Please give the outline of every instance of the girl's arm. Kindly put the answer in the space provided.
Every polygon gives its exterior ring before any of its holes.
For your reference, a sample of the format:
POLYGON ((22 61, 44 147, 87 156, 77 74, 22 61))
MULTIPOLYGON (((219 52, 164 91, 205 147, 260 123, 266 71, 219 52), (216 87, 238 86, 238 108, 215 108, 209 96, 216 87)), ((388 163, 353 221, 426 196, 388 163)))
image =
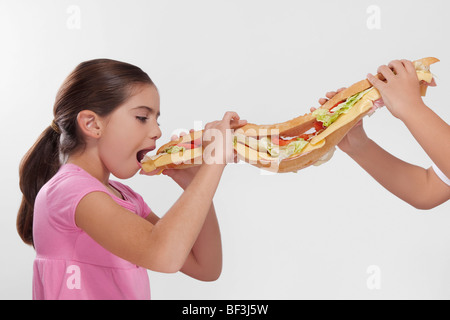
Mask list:
MULTIPOLYGON (((222 268, 222 249, 220 231, 213 203, 210 208, 202 229, 183 266, 180 271, 196 279, 206 281, 212 281, 217 279, 220 275, 222 268)), ((153 224, 155 224, 161 219, 155 215, 151 213, 146 219, 153 224)))
POLYGON ((153 224, 120 206, 108 194, 101 192, 93 192, 84 197, 78 204, 75 215, 76 219, 76 224, 107 250, 120 257, 132 263, 155 271, 166 272, 177 272, 182 268, 204 224, 210 210, 213 197, 225 165, 202 165, 197 174, 190 185, 170 209, 157 223, 153 224))
MULTIPOLYGON (((160 219, 153 215, 146 220, 127 210, 118 205, 109 195, 99 192, 90 193, 81 200, 76 210, 76 224, 101 245, 114 254, 133 263, 155 271, 166 272, 176 272, 183 268, 187 272, 206 280, 212 280, 220 274, 221 266, 221 252, 212 253, 206 242, 213 241, 213 247, 220 247, 220 236, 214 210, 212 206, 212 200, 225 166, 226 162, 224 158, 219 164, 202 164, 195 176, 180 197, 164 216, 160 219), (220 261, 220 266, 210 273, 211 265, 205 257, 205 252, 209 252, 216 267, 220 261), (206 276, 191 266, 207 266, 208 273, 206 276), (214 257, 215 253, 220 259, 214 257)), ((238 121, 239 117, 236 113, 227 113, 222 121, 216 121, 205 127, 205 132, 210 129, 222 132, 242 126, 246 122, 238 121)), ((225 149, 222 141, 218 139, 213 142, 214 150, 225 149)), ((221 154, 228 158, 230 155, 225 152, 221 154)))
MULTIPOLYGON (((180 271, 196 279, 207 281, 216 280, 220 275, 222 268, 222 250, 220 230, 213 202, 212 202, 208 213, 202 228, 193 247, 180 271)), ((181 170, 169 169, 164 170, 162 174, 169 176, 184 190, 188 187, 193 179, 198 174, 199 166, 181 170)), ((179 138, 175 135, 174 139, 179 138)))
POLYGON ((202 229, 199 234, 196 241, 183 266, 180 271, 196 279, 206 281, 212 281, 217 280, 221 273, 222 269, 222 249, 220 231, 214 206, 212 203, 202 229))

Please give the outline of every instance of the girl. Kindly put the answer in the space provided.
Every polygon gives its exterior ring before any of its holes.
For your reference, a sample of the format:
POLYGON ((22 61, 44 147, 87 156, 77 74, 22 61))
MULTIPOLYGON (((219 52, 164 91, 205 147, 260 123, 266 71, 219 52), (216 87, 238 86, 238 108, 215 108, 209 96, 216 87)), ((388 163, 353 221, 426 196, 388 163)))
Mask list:
MULTIPOLYGON (((81 63, 67 78, 58 92, 54 106, 54 120, 24 157, 20 166, 20 186, 23 197, 17 220, 17 229, 24 242, 34 246, 37 254, 33 270, 33 299, 150 299, 150 289, 146 269, 170 273, 180 271, 197 279, 208 281, 217 279, 221 273, 222 259, 220 233, 212 200, 230 153, 223 141, 203 142, 222 151, 223 159, 215 159, 191 169, 173 171, 168 174, 185 190, 178 200, 161 219, 152 212, 140 195, 121 183, 109 179, 111 174, 121 179, 131 178, 140 168, 140 160, 146 152, 154 149, 156 141, 161 135, 157 120, 161 111, 158 90, 146 73, 136 66, 114 60, 100 59, 81 63)), ((217 130, 223 132, 237 128, 245 124, 235 112, 227 112, 222 120, 207 124, 204 131, 217 130)))
MULTIPOLYGON (((386 65, 380 66, 378 70, 385 78, 386 82, 379 80, 369 73, 368 79, 379 91, 388 110, 405 124, 412 134, 434 163, 432 167, 425 169, 405 162, 395 157, 380 147, 366 135, 361 121, 348 133, 338 146, 360 165, 366 171, 388 190, 406 202, 419 209, 430 209, 447 201, 450 197, 450 132, 450 126, 423 103, 420 92, 420 88, 415 69, 411 61, 405 60, 395 60, 386 65)), ((326 94, 329 99, 334 96, 337 92, 330 92, 326 94)), ((323 105, 327 100, 323 98, 318 101, 323 105)))

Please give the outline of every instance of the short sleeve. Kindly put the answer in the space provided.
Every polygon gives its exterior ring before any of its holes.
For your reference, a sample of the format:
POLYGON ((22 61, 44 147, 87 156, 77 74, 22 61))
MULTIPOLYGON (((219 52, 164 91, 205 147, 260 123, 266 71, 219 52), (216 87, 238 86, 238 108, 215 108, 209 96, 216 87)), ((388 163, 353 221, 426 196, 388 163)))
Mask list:
POLYGON ((80 201, 88 194, 92 192, 99 191, 106 192, 105 187, 97 180, 89 176, 72 174, 60 176, 55 182, 48 186, 47 193, 47 202, 49 218, 57 227, 68 230, 73 229, 79 230, 75 222, 75 211, 80 201))
POLYGON ((134 207, 133 211, 142 218, 146 218, 152 211, 144 200, 141 195, 134 191, 132 188, 117 181, 110 181, 110 183, 115 189, 119 190, 124 197, 125 197, 126 203, 123 203, 123 205, 129 204, 131 203, 134 207))
POLYGON ((141 217, 145 219, 152 211, 148 205, 140 195, 136 193, 136 199, 139 204, 140 212, 137 213, 141 216, 141 217))
POLYGON ((433 162, 432 167, 433 169, 436 174, 443 182, 449 186, 450 186, 450 179, 436 166, 433 162))
POLYGON ((148 205, 144 200, 141 195, 140 195, 137 193, 135 193, 137 202, 139 204, 140 212, 138 213, 142 218, 146 218, 152 211, 148 205))

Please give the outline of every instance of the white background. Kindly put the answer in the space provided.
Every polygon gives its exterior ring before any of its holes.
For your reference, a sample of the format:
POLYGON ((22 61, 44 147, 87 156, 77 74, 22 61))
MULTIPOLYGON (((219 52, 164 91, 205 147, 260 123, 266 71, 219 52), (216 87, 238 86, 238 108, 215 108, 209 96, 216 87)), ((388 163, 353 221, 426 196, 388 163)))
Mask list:
MULTIPOLYGON (((175 128, 193 128, 195 121, 207 122, 220 119, 227 110, 237 111, 243 119, 259 124, 281 122, 307 112, 328 91, 352 84, 391 60, 405 58, 412 60, 428 56, 438 57, 442 61, 432 67, 439 86, 429 89, 425 102, 447 122, 450 118, 448 95, 450 89, 449 2, 445 0, 415 1, 285 1, 214 0, 194 1, 79 1, 75 0, 31 1, 0 0, 0 140, 1 146, 0 257, 0 299, 30 299, 34 250, 22 243, 15 230, 15 220, 21 197, 18 185, 18 167, 21 158, 51 121, 54 97, 64 78, 82 61, 97 58, 112 58, 137 65, 147 72, 160 90, 162 137, 158 145, 167 142, 175 128)), ((338 150, 332 160, 322 166, 307 168, 297 173, 268 175, 245 163, 228 165, 214 200, 222 232, 224 263, 221 278, 213 283, 200 282, 181 274, 162 274, 149 271, 153 299, 450 299, 450 202, 425 212, 415 209, 385 190, 345 154, 338 150), (380 286, 368 286, 375 275, 380 286)), ((368 135, 387 150, 403 160, 428 168, 432 163, 401 122, 383 109, 363 121, 368 135)), ((181 189, 167 176, 147 177, 137 176, 124 182, 142 195, 157 214, 164 215, 181 193, 181 189)))

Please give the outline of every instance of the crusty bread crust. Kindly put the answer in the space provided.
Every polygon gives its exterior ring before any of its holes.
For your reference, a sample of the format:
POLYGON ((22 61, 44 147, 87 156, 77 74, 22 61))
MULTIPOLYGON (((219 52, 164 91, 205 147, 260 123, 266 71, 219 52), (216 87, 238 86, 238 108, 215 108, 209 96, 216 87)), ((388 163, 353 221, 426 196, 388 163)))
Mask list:
MULTIPOLYGON (((359 113, 348 123, 324 138, 325 143, 320 147, 306 153, 301 153, 295 156, 284 159, 279 162, 273 161, 269 163, 266 161, 252 161, 241 155, 241 159, 257 167, 280 173, 297 171, 313 164, 333 149, 358 122, 371 111, 367 107, 359 113)), ((316 118, 311 114, 307 114, 283 123, 267 126, 247 125, 240 129, 244 134, 252 136, 256 133, 261 132, 263 136, 267 130, 279 130, 280 135, 294 136, 291 132, 305 133, 304 128, 309 129, 316 118)), ((363 80, 358 82, 338 93, 320 108, 330 109, 338 102, 345 100, 349 97, 372 87, 368 80, 363 80)), ((363 105, 369 102, 371 107, 373 101, 381 97, 377 89, 376 91, 366 95, 352 108, 357 108, 357 105, 363 105)), ((433 63, 440 61, 435 58, 425 58, 415 61, 426 67, 433 63)), ((380 74, 376 74, 377 78, 384 80, 384 77, 380 74)), ((317 137, 312 139, 310 143, 317 143, 317 137)), ((246 154, 245 150, 242 154, 246 154)))
MULTIPOLYGON (((301 134, 312 127, 315 121, 315 117, 312 113, 308 113, 285 122, 271 125, 264 125, 248 124, 239 129, 240 132, 249 136, 263 136, 268 134, 265 132, 278 130, 280 136, 296 136, 301 134)), ((367 79, 364 79, 339 92, 319 108, 324 109, 330 109, 337 103, 347 99, 352 96, 373 86, 371 84, 367 79)), ((429 66, 434 63, 439 61, 439 59, 432 57, 415 60, 414 63, 420 63, 425 66, 429 66)), ((380 74, 374 75, 379 79, 384 80, 384 77, 380 74)))
MULTIPOLYGON (((242 155, 240 158, 254 166, 281 173, 296 171, 304 168, 314 163, 325 155, 341 141, 350 129, 371 110, 365 110, 354 118, 348 123, 324 138, 325 142, 322 146, 306 153, 302 153, 296 156, 287 158, 280 161, 252 161, 242 155)), ((286 136, 297 136, 312 128, 316 119, 312 113, 308 113, 285 122, 269 125, 258 125, 249 123, 236 131, 248 136, 253 137, 273 135, 286 136)), ((319 108, 326 109, 330 109, 336 104, 356 94, 372 87, 371 83, 366 78, 339 92, 319 108)), ((163 155, 154 161, 149 159, 143 163, 143 169, 156 169, 175 168, 179 169, 198 164, 198 161, 191 161, 187 164, 174 164, 171 159, 171 155, 163 155)), ((161 153, 168 147, 179 143, 186 142, 202 137, 203 131, 196 131, 168 143, 162 146, 158 149, 157 154, 161 153)), ((428 68, 433 63, 439 62, 439 59, 432 57, 415 60, 414 63, 428 68)), ((380 74, 376 74, 377 79, 384 80, 384 77, 380 74)), ((364 104, 364 96, 360 102, 364 104)), ((375 95, 371 95, 372 100, 375 95)))

